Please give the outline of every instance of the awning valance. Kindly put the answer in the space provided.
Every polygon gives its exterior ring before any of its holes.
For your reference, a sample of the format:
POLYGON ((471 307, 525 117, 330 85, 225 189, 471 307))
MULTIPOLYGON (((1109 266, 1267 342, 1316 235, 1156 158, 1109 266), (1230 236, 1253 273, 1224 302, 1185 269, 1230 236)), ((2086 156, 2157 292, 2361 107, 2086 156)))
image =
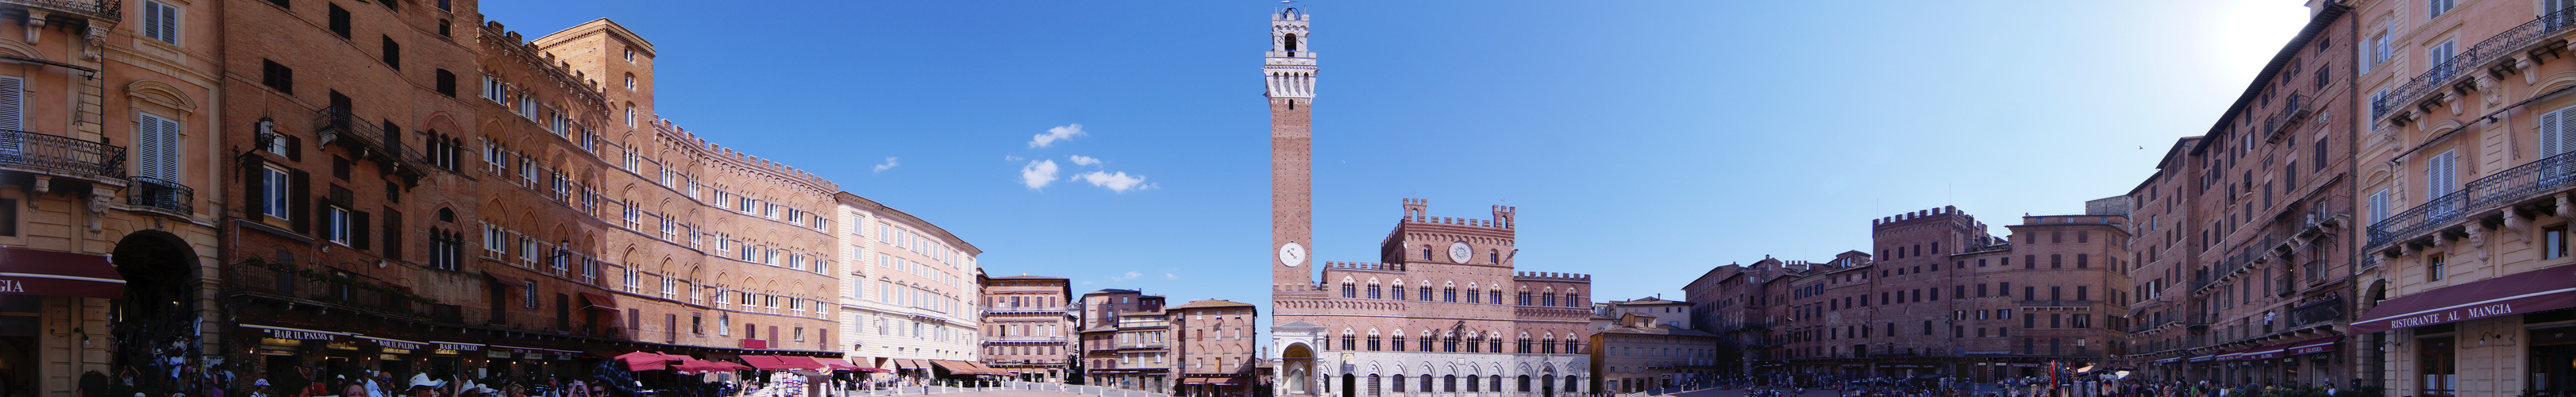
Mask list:
POLYGON ((2341 336, 2331 336, 2293 343, 2286 347, 2284 354, 2294 356, 2329 352, 2333 350, 2333 346, 2338 342, 2341 336))
POLYGON ((2560 266, 2435 289, 2386 300, 2360 317, 2352 326, 2355 333, 2365 333, 2564 308, 2576 307, 2576 282, 2576 266, 2560 266))
POLYGON ((0 294, 86 297, 114 299, 121 297, 126 283, 106 256, 16 248, 0 248, 0 294))
POLYGON ((964 363, 960 362, 944 360, 932 360, 933 364, 953 374, 972 374, 979 373, 972 367, 964 363))

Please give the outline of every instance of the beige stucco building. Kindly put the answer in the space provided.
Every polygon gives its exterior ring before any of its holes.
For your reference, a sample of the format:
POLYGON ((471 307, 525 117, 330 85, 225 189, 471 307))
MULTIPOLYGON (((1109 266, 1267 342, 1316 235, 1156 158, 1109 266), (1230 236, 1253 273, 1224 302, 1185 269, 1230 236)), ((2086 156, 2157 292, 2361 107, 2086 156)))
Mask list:
POLYGON ((2360 226, 2367 230, 2356 276, 2358 314, 2350 326, 2369 348, 2361 352, 2363 381, 2387 385, 2389 395, 2445 396, 2454 395, 2503 396, 2576 393, 2576 309, 2575 262, 2567 254, 2567 226, 2576 182, 2564 170, 2576 161, 2566 117, 2576 114, 2576 98, 2561 94, 2576 83, 2576 63, 2563 61, 2576 34, 2576 4, 2558 1, 2435 2, 2368 0, 2349 2, 2366 50, 2356 59, 2365 66, 2356 84, 2365 95, 2358 168, 2360 226))

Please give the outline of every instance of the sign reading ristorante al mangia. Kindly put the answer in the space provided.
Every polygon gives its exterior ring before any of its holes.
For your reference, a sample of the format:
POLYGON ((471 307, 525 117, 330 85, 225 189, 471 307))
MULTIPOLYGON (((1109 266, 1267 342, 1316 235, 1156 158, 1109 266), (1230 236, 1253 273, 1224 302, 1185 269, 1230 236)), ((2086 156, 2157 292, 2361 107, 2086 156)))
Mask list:
POLYGON ((2511 302, 2492 304, 2436 311, 2415 315, 2394 318, 2386 320, 2389 328, 2404 328, 2453 322, 2511 314, 2516 313, 2511 302))

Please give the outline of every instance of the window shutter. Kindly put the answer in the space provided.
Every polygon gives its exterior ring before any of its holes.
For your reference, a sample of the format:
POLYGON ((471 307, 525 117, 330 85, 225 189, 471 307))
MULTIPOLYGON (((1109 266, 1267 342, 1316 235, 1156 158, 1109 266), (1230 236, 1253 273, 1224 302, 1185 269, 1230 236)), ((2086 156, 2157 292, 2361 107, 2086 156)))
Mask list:
POLYGON ((19 131, 23 130, 23 79, 16 77, 0 77, 0 130, 6 130, 19 131))
POLYGON ((2542 157, 2549 157, 2570 152, 2572 148, 2576 150, 2576 142, 2569 142, 2567 121, 2571 111, 2576 111, 2576 107, 2569 107, 2539 115, 2538 129, 2541 136, 2542 157))
POLYGON ((287 158, 291 161, 296 161, 300 162, 301 158, 301 150, 300 137, 290 135, 278 134, 286 140, 287 158))
POLYGON ((160 37, 163 41, 175 44, 179 41, 175 27, 178 21, 177 11, 175 7, 165 4, 155 3, 161 14, 161 19, 152 27, 159 31, 160 37))
POLYGON ((246 183, 246 189, 244 205, 246 217, 256 220, 264 213, 262 207, 265 202, 265 174, 264 159, 257 156, 244 156, 243 178, 246 183))
POLYGON ((157 116, 138 113, 135 122, 134 142, 138 143, 135 148, 134 157, 136 161, 134 174, 146 177, 159 178, 163 157, 158 152, 161 148, 156 143, 160 141, 160 128, 164 125, 157 116))
POLYGON ((383 224, 383 242, 382 252, 385 257, 397 260, 402 259, 403 247, 401 223, 402 213, 390 207, 386 207, 383 211, 386 215, 383 224))
POLYGON ((288 214, 285 215, 290 218, 293 230, 298 233, 310 233, 311 227, 313 210, 309 189, 309 174, 302 170, 290 170, 289 192, 290 196, 288 214))
POLYGON ((178 140, 180 125, 176 121, 149 114, 138 114, 136 139, 139 159, 137 169, 139 175, 174 182, 179 179, 178 164, 178 140))
POLYGON ((352 248, 356 249, 365 250, 370 248, 370 238, 371 232, 370 213, 358 211, 349 211, 352 217, 348 226, 351 239, 352 248))

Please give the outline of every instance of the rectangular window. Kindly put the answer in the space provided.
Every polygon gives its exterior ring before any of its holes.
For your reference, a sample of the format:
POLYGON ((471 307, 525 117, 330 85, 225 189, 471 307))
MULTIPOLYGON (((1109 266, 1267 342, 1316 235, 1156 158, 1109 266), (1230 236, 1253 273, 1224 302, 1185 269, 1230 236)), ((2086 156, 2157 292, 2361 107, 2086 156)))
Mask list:
POLYGON ((145 37, 171 44, 179 44, 178 24, 180 19, 179 10, 174 6, 158 1, 145 0, 143 4, 144 23, 136 28, 142 31, 145 37))
POLYGON ((382 60, 392 69, 397 70, 401 70, 400 59, 400 45, 388 36, 382 36, 381 42, 382 60))
POLYGON ((2389 210, 2390 202, 2388 190, 2382 189, 2371 194, 2368 199, 2367 206, 2368 216, 2371 223, 2375 224, 2385 220, 2389 215, 2389 210))
POLYGON ((271 60, 263 59, 263 69, 262 84, 281 93, 293 94, 293 70, 271 60))
POLYGON ((2437 17, 2450 10, 2456 6, 2457 0, 2426 0, 2428 7, 2428 17, 2437 17))
POLYGON ((335 34, 344 38, 350 38, 352 34, 351 19, 351 14, 346 10, 334 4, 328 6, 329 29, 335 34))
POLYGON ((2444 255, 2440 254, 2429 254, 2425 258, 2427 281, 2439 281, 2443 279, 2446 265, 2444 255))
POLYGON ((337 207, 325 207, 323 235, 326 240, 346 246, 350 244, 350 214, 347 210, 337 207))
POLYGON ((2542 234, 2543 248, 2543 259, 2552 259, 2563 258, 2567 256, 2567 226, 2560 225, 2545 228, 2542 234))
POLYGON ((181 178, 179 137, 184 134, 178 121, 146 113, 138 113, 135 150, 137 176, 152 178, 175 183, 181 178))

